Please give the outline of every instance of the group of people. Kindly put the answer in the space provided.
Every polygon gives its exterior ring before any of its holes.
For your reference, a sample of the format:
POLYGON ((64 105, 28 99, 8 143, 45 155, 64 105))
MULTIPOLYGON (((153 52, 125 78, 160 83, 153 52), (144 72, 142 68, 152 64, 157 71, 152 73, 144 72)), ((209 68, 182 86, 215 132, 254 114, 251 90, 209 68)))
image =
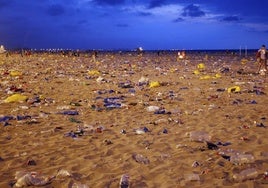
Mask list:
POLYGON ((257 72, 261 74, 266 74, 267 70, 268 53, 268 52, 265 45, 262 45, 260 49, 258 50, 257 55, 257 60, 259 64, 258 69, 258 71, 257 72))

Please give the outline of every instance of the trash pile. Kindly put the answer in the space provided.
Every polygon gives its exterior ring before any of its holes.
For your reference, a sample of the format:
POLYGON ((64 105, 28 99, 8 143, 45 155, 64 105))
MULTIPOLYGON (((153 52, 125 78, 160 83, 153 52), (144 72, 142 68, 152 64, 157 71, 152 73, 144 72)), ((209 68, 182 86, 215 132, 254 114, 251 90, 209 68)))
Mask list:
POLYGON ((267 128, 266 104, 263 104, 267 96, 267 84, 261 76, 248 73, 244 69, 241 75, 233 65, 234 61, 243 66, 249 65, 250 60, 233 58, 230 63, 218 57, 202 57, 200 53, 191 58, 183 59, 184 64, 178 63, 172 53, 162 57, 144 53, 138 56, 131 54, 101 54, 92 61, 86 56, 69 57, 61 54, 32 55, 22 60, 15 55, 2 60, 0 87, 1 110, 0 115, 2 152, 0 160, 7 175, 2 180, 11 174, 15 176, 9 185, 14 187, 55 186, 64 183, 73 188, 102 187, 118 186, 122 188, 133 187, 163 187, 159 179, 165 179, 172 186, 178 185, 184 187, 206 186, 213 179, 214 184, 233 186, 249 181, 257 185, 267 184, 268 174, 266 167, 268 152, 262 151, 267 141, 265 136, 267 128), (62 158, 40 166, 35 160, 27 160, 27 166, 17 164, 32 156, 51 159, 62 158), (45 176, 40 171, 46 164, 48 169, 59 167, 59 171, 45 176), (75 165, 71 168, 73 172, 65 170, 71 163, 75 165), (154 174, 156 183, 151 180, 150 174, 154 174), (101 176, 110 176, 101 182, 101 176), (258 151, 253 150, 254 143, 258 151), (65 165, 64 160, 69 160, 65 165))

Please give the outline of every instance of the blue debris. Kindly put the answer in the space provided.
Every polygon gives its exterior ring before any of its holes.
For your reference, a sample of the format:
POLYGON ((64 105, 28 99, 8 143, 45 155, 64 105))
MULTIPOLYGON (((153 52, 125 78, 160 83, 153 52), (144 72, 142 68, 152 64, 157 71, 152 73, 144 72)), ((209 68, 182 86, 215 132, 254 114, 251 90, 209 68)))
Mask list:
POLYGON ((119 103, 105 103, 104 106, 108 109, 116 108, 120 108, 121 106, 121 104, 119 103))
POLYGON ((221 69, 221 73, 227 73, 231 70, 227 67, 224 67, 221 69))
POLYGON ((171 112, 168 112, 164 109, 161 109, 157 110, 153 113, 156 114, 171 114, 171 112))
POLYGON ((265 127, 263 128, 267 127, 262 123, 258 123, 257 122, 256 127, 265 127))
POLYGON ((219 92, 224 92, 226 90, 224 88, 220 88, 215 91, 219 92))
POLYGON ((66 137, 77 138, 78 136, 72 131, 65 134, 66 137))
POLYGON ((16 118, 18 121, 27 119, 31 119, 31 116, 28 115, 22 116, 17 115, 16 118))
POLYGON ((102 94, 110 93, 108 94, 115 93, 115 91, 113 90, 98 90, 97 93, 97 94, 101 95, 102 94))
POLYGON ((231 145, 231 142, 223 142, 225 143, 218 141, 220 142, 216 142, 216 145, 226 146, 231 145))
POLYGON ((165 127, 164 130, 162 131, 165 135, 166 133, 167 135, 168 131, 165 127))
POLYGON ((252 100, 248 103, 251 104, 256 104, 258 103, 254 100, 252 100))
POLYGON ((12 116, 3 116, 1 117, 0 118, 0 122, 4 122, 14 119, 14 117, 12 116))
POLYGON ((134 88, 131 84, 130 82, 122 82, 124 83, 120 83, 119 82, 118 87, 125 88, 134 88))
POLYGON ((67 111, 60 112, 60 114, 67 115, 79 115, 79 112, 75 110, 65 110, 67 111))
POLYGON ((143 127, 143 131, 145 132, 149 132, 149 129, 147 127, 143 127))
POLYGON ((132 88, 127 91, 130 93, 136 93, 135 89, 132 88))
POLYGON ((123 101, 123 97, 107 97, 109 98, 104 98, 104 107, 108 109, 121 108, 122 104, 120 103, 123 101))
POLYGON ((11 125, 8 121, 4 121, 6 122, 3 122, 3 126, 6 126, 11 125))

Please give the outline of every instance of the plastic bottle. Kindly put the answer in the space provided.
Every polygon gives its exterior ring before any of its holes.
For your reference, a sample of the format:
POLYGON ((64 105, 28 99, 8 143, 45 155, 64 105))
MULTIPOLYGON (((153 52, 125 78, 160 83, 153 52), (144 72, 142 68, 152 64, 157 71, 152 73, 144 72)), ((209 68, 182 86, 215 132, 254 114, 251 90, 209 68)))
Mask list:
POLYGON ((130 184, 129 186, 129 175, 127 174, 123 174, 121 177, 119 185, 119 188, 129 188, 130 184))
POLYGON ((231 155, 230 159, 230 163, 231 162, 235 164, 239 164, 250 163, 254 162, 254 156, 250 154, 239 154, 237 155, 231 155))
POLYGON ((75 183, 72 185, 72 188, 89 188, 89 186, 85 184, 75 183))
POLYGON ((198 174, 193 173, 191 174, 185 174, 184 177, 186 181, 200 181, 200 178, 198 174))
POLYGON ((160 107, 156 106, 148 106, 147 109, 148 112, 152 112, 156 111, 160 109, 160 107))
POLYGON ((233 177, 235 180, 240 181, 248 180, 249 179, 253 179, 257 177, 258 175, 258 173, 256 169, 254 168, 248 168, 250 169, 246 169, 237 174, 234 174, 233 177))
POLYGON ((203 131, 194 131, 190 132, 190 140, 193 141, 202 142, 206 141, 210 141, 211 137, 207 132, 203 131))
POLYGON ((148 158, 140 154, 133 154, 132 156, 135 161, 139 163, 145 164, 149 164, 150 162, 148 158))

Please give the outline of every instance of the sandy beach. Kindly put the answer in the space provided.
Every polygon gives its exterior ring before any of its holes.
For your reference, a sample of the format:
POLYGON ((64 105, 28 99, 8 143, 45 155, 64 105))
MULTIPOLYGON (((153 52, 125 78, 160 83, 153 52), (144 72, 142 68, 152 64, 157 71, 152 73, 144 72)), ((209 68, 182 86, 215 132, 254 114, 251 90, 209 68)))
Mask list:
POLYGON ((267 95, 268 91, 268 76, 256 74, 257 68, 255 54, 242 57, 238 54, 224 53, 186 53, 186 59, 177 61, 176 52, 164 53, 160 54, 149 52, 140 56, 135 52, 118 53, 100 52, 94 63, 90 55, 66 56, 59 54, 34 54, 22 57, 18 53, 7 57, 2 53, 0 59, 0 106, 0 147, 0 187, 33 187, 37 185, 48 188, 74 187, 111 188, 117 187, 146 188, 207 187, 246 187, 263 188, 268 186, 268 115, 267 95), (125 185, 120 185, 120 179, 125 174, 125 185), (28 177, 28 183, 23 182, 28 177))

